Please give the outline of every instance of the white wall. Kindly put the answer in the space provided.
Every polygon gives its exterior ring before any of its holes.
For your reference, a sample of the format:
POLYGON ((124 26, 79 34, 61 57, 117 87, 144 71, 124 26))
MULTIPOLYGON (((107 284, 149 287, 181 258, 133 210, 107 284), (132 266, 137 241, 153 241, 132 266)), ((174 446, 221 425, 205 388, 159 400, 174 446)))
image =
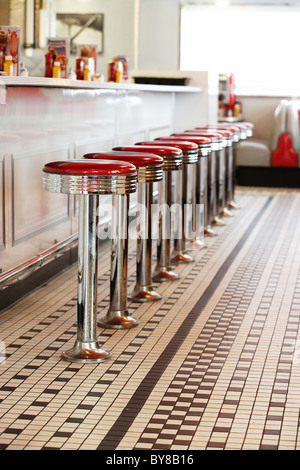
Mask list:
POLYGON ((132 67, 134 66, 135 56, 135 36, 136 32, 134 26, 135 16, 136 0, 89 0, 85 1, 79 0, 56 0, 56 7, 57 13, 104 13, 104 52, 99 57, 99 67, 98 72, 103 73, 106 77, 107 71, 107 62, 117 55, 123 55, 127 56, 132 67))
POLYGON ((178 70, 179 64, 180 0, 56 0, 56 8, 58 13, 88 13, 104 13, 104 51, 99 60, 100 68, 99 72, 106 74, 108 61, 116 55, 124 55, 128 57, 131 68, 147 70, 178 70))
POLYGON ((139 68, 145 70, 177 70, 179 66, 180 8, 180 0, 140 0, 139 17, 139 35, 138 42, 139 46, 138 63, 139 68))

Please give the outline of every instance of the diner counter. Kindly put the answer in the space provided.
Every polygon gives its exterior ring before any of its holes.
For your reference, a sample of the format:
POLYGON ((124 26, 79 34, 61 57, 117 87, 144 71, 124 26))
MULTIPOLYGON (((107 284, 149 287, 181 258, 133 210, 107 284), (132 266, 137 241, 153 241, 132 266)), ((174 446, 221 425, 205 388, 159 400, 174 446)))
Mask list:
POLYGON ((97 89, 118 90, 143 91, 189 93, 202 92, 201 87, 195 86, 158 85, 130 83, 117 83, 111 82, 89 81, 80 80, 62 79, 39 77, 4 77, 6 76, 0 78, 0 85, 5 86, 39 87, 43 87, 73 89, 93 90, 97 89))
MULTIPOLYGON (((207 85, 207 74, 199 72, 199 84, 194 80, 195 86, 177 86, 105 83, 31 77, 1 77, 0 84, 0 180, 3 186, 0 195, 0 291, 10 285, 14 277, 6 273, 18 272, 18 278, 22 276, 17 268, 33 259, 39 259, 40 253, 51 252, 53 247, 69 239, 75 241, 77 230, 77 198, 43 192, 41 188, 41 171, 44 164, 50 161, 81 158, 83 154, 98 151, 108 151, 116 146, 131 145, 142 140, 149 140, 178 131, 204 124, 208 121, 210 95, 207 85)), ((217 117, 217 93, 212 107, 217 117)))

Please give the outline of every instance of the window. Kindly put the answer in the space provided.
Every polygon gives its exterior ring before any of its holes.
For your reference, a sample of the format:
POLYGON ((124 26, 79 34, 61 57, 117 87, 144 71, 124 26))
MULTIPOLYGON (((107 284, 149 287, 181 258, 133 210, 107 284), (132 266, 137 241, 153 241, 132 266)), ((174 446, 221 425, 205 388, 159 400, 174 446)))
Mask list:
POLYGON ((300 8, 289 6, 229 6, 185 5, 181 9, 180 70, 206 70, 218 73, 233 73, 235 77, 236 94, 300 95, 300 69, 299 50, 300 38, 299 34, 300 14, 300 8))

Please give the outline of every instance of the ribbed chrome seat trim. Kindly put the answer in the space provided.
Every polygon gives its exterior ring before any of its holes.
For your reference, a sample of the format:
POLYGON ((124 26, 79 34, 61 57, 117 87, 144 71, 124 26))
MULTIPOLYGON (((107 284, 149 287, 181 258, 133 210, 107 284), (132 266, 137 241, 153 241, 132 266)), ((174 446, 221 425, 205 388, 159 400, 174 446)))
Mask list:
POLYGON ((183 151, 183 164, 195 163, 197 162, 199 157, 198 154, 198 150, 194 151, 183 151))
POLYGON ((182 163, 183 159, 182 155, 178 156, 170 155, 165 155, 163 156, 164 160, 164 164, 163 167, 164 171, 179 170, 182 168, 182 163))
POLYGON ((212 151, 212 149, 211 144, 209 145, 201 145, 199 149, 199 157, 205 157, 209 155, 212 151))
POLYGON ((118 195, 133 193, 136 191, 137 183, 137 173, 135 173, 124 175, 104 175, 94 176, 96 175, 89 176, 61 174, 45 172, 43 170, 42 175, 42 188, 50 192, 68 194, 73 194, 77 195, 84 194, 97 194, 101 195, 106 194, 118 195))
POLYGON ((162 180, 163 176, 163 164, 159 164, 161 165, 142 166, 138 167, 137 172, 138 178, 138 182, 140 183, 155 182, 162 180))

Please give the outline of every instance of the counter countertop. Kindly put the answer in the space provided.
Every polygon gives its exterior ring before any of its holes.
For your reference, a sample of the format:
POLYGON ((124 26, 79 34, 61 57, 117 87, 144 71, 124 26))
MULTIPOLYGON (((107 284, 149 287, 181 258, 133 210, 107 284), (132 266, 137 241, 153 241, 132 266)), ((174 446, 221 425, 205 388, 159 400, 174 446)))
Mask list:
POLYGON ((40 77, 0 77, 0 85, 7 87, 13 86, 28 87, 41 87, 75 89, 106 89, 121 90, 144 91, 167 92, 196 92, 198 93, 202 91, 201 87, 189 86, 154 85, 141 84, 104 82, 104 83, 93 81, 74 80, 66 79, 59 79, 40 77))

